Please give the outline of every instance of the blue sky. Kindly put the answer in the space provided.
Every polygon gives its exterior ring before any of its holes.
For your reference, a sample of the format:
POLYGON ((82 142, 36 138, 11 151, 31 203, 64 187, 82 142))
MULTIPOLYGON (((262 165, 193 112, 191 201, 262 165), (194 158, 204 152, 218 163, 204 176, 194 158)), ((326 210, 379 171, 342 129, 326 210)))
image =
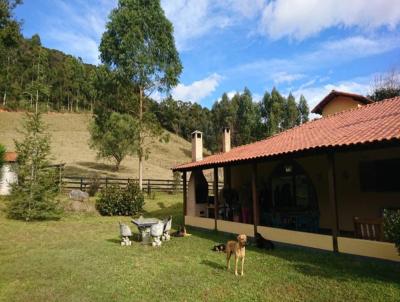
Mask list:
MULTIPOLYGON (((175 28, 174 35, 184 68, 180 84, 171 92, 175 98, 196 102, 209 108, 225 91, 231 95, 247 86, 252 91, 254 99, 260 99, 264 92, 275 86, 286 96, 290 91, 298 98, 303 93, 312 107, 325 95, 333 89, 365 94, 369 92, 372 83, 377 74, 400 68, 400 6, 397 0, 278 0, 274 1, 260 0, 162 0, 162 6, 175 28)), ((38 32, 44 46, 61 50, 67 53, 82 57, 85 62, 99 64, 98 47, 109 13, 117 4, 117 0, 26 0, 16 11, 16 17, 23 20, 23 33, 27 38, 38 32)))

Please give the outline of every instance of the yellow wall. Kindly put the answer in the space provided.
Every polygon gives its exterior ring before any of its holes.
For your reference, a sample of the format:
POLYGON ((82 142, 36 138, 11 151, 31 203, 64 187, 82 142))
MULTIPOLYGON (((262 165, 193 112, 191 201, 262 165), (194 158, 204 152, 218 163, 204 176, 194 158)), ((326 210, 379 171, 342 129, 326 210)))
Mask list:
POLYGON ((234 222, 221 220, 217 220, 217 227, 218 231, 237 234, 244 234, 248 236, 254 237, 254 225, 252 224, 247 224, 234 222))
POLYGON ((353 108, 355 108, 359 105, 363 104, 349 97, 338 96, 332 100, 323 108, 322 112, 322 116, 325 117, 325 116, 339 112, 353 108))
POLYGON ((353 220, 354 215, 364 218, 374 218, 381 217, 383 208, 388 207, 395 207, 400 208, 400 192, 362 192, 360 188, 359 165, 359 161, 386 159, 400 157, 400 148, 392 148, 388 149, 384 149, 337 154, 335 157, 336 165, 337 193, 339 219, 340 228, 343 230, 354 231, 353 220))
POLYGON ((191 216, 187 216, 189 215, 185 216, 185 225, 187 225, 197 227, 207 229, 215 229, 215 221, 214 219, 191 216))
POLYGON ((338 247, 340 252, 357 255, 377 258, 389 260, 396 261, 400 262, 400 257, 393 243, 381 242, 366 240, 352 238, 338 237, 338 247))
POLYGON ((257 228, 257 232, 261 234, 263 237, 273 241, 284 243, 297 245, 315 248, 326 250, 333 251, 333 244, 332 237, 328 235, 315 234, 311 233, 301 232, 276 228, 259 226, 257 228))

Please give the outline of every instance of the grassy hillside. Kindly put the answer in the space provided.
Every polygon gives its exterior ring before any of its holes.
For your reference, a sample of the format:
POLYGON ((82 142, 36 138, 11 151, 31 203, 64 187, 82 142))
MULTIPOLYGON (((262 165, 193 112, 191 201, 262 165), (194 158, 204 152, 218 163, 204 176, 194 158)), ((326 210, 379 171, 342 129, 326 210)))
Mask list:
MULTIPOLYGON (((124 160, 118 173, 113 170, 113 164, 110 162, 96 159, 96 152, 88 147, 89 134, 87 129, 91 116, 88 114, 58 113, 44 114, 44 119, 48 126, 48 130, 52 137, 52 151, 55 163, 66 162, 66 175, 88 175, 95 174, 119 177, 125 177, 136 178, 138 174, 138 161, 136 157, 129 157, 124 160)), ((144 178, 172 178, 172 173, 170 169, 173 165, 190 160, 191 152, 191 147, 190 143, 172 133, 168 144, 156 142, 151 148, 150 158, 144 163, 144 178)), ((22 136, 17 130, 22 128, 21 123, 25 113, 17 112, 0 112, 0 143, 5 145, 8 151, 14 151, 14 139, 18 139, 22 136)))

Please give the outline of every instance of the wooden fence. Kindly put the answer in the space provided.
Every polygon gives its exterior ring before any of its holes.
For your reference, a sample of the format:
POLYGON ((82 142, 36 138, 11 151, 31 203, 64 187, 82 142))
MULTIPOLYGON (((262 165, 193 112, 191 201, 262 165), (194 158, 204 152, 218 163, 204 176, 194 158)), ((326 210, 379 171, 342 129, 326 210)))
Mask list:
MULTIPOLYGON (((143 190, 150 194, 150 192, 183 192, 183 181, 176 182, 170 179, 143 179, 143 190)), ((71 176, 64 176, 62 179, 62 187, 64 190, 79 189, 85 192, 94 181, 94 179, 89 177, 71 176)), ((129 182, 137 183, 139 179, 129 178, 116 178, 107 177, 103 178, 97 178, 96 180, 98 183, 100 189, 112 185, 126 186, 129 182)), ((211 183, 209 186, 209 193, 212 194, 213 190, 213 186, 211 183)), ((220 181, 219 186, 220 190, 223 186, 223 183, 220 181)))

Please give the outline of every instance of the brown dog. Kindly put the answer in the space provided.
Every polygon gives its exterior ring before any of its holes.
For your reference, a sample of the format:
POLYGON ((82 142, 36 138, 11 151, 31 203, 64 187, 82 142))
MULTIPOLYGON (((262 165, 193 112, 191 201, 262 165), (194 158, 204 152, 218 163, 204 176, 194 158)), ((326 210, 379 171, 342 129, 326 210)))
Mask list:
POLYGON ((228 241, 226 245, 227 263, 227 270, 231 269, 230 268, 230 259, 232 254, 236 255, 235 256, 235 273, 236 277, 238 275, 237 270, 239 258, 241 258, 241 275, 243 276, 244 263, 245 253, 245 246, 247 242, 247 236, 243 234, 237 236, 237 241, 228 241))

